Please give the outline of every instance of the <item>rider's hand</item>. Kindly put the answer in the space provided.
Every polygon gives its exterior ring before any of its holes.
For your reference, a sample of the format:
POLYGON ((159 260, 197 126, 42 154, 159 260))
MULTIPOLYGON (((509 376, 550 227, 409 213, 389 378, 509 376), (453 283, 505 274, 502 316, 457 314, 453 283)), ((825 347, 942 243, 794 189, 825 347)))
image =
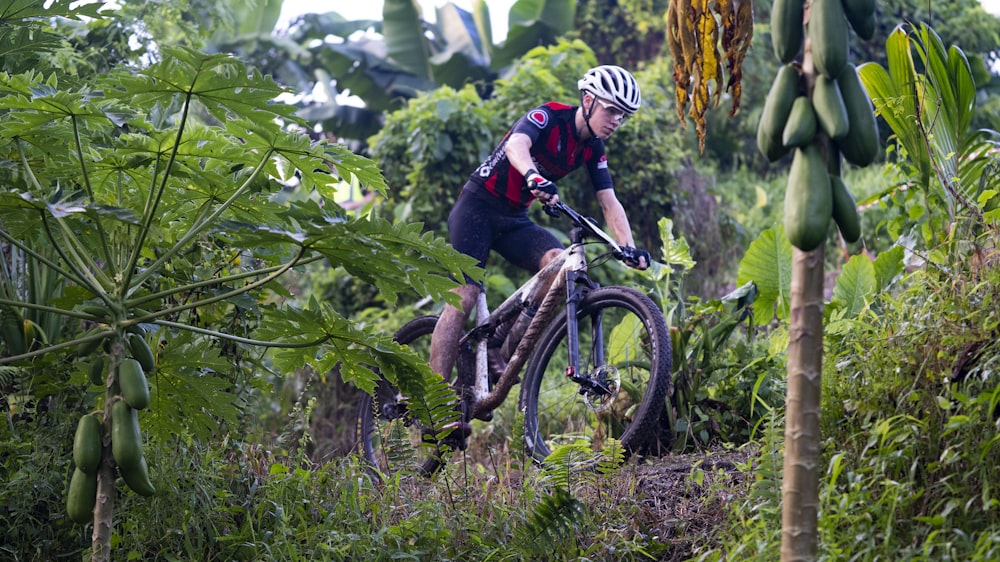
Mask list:
POLYGON ((558 193, 556 184, 540 175, 535 169, 530 169, 525 176, 525 180, 528 188, 532 195, 540 200, 545 204, 552 205, 558 202, 558 193))
POLYGON ((651 264, 651 257, 648 251, 628 246, 622 246, 620 254, 623 262, 630 267, 640 270, 646 270, 651 264))

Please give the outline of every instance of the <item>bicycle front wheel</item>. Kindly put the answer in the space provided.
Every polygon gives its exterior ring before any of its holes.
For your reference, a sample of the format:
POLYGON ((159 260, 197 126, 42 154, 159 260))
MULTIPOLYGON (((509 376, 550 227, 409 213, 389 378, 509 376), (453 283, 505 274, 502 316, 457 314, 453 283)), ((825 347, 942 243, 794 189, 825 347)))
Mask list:
POLYGON ((525 439, 527 448, 536 460, 541 461, 560 445, 585 440, 595 452, 601 450, 610 438, 619 439, 626 454, 656 452, 660 418, 666 407, 666 398, 672 387, 671 372, 672 365, 670 336, 663 315, 650 298, 635 289, 624 287, 605 287, 590 291, 578 305, 577 316, 580 357, 577 373, 600 381, 601 391, 595 392, 567 376, 568 355, 567 336, 567 311, 562 311, 547 327, 528 363, 521 395, 522 407, 525 414, 525 439))

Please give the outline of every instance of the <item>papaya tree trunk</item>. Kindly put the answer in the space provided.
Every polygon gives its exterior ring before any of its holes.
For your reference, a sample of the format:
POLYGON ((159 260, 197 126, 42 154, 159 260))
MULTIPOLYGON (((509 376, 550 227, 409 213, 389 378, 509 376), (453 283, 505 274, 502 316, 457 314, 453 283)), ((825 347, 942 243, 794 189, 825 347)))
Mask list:
POLYGON ((818 487, 820 468, 820 407, 823 340, 823 325, 824 249, 821 245, 813 251, 804 252, 794 247, 790 293, 791 302, 787 372, 786 424, 782 490, 782 529, 781 562, 816 560, 818 545, 817 519, 819 510, 818 487))
POLYGON ((106 405, 103 420, 102 443, 102 458, 98 472, 98 483, 94 516, 92 540, 92 562, 111 562, 111 539, 114 507, 116 495, 116 487, 115 466, 111 446, 111 408, 112 398, 110 390, 107 394, 106 405))

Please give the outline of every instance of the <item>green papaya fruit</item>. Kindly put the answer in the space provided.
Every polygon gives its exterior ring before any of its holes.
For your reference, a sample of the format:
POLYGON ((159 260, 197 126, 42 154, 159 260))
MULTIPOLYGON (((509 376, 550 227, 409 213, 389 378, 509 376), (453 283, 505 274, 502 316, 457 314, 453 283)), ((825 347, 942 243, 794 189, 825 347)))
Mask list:
POLYGON ((73 447, 73 457, 76 468, 87 474, 96 473, 102 456, 101 421, 96 415, 88 414, 81 417, 75 433, 73 447))
POLYGON ((119 466, 119 471, 123 479, 128 486, 139 495, 146 496, 151 496, 155 494, 155 488, 150 480, 146 461, 143 456, 136 465, 128 467, 119 466))
POLYGON ((841 177, 831 175, 830 180, 832 192, 832 216, 846 242, 851 243, 857 242, 861 235, 860 217, 857 211, 856 201, 841 177))
POLYGON ((810 18, 807 33, 811 43, 812 60, 817 71, 828 78, 836 79, 843 70, 848 61, 848 39, 849 32, 848 25, 841 0, 813 0, 810 9, 810 18))
POLYGON ((779 68, 773 84, 766 98, 756 133, 757 146, 760 151, 769 161, 775 162, 791 150, 782 144, 782 135, 794 102, 799 93, 799 73, 794 65, 786 64, 779 68))
POLYGON ((145 372, 152 373, 155 368, 155 359, 150 347, 142 336, 134 333, 126 333, 127 341, 127 345, 130 353, 139 363, 145 372))
POLYGON ((794 102, 782 136, 782 143, 789 148, 802 146, 811 143, 816 133, 817 123, 816 116, 809 98, 805 96, 798 96, 794 102))
POLYGON ((88 374, 91 383, 96 386, 103 386, 106 384, 105 362, 103 356, 99 356, 92 361, 89 367, 88 374))
MULTIPOLYGON (((75 349, 75 354, 79 357, 87 357, 97 350, 100 345, 108 341, 108 337, 98 338, 78 344, 75 349)), ((88 336, 96 334, 101 329, 95 327, 87 331, 84 335, 88 336)), ((107 332, 107 336, 111 336, 111 332, 107 332)))
POLYGON ((819 150, 813 143, 802 148, 796 148, 790 171, 785 195, 783 220, 787 238, 796 247, 804 251, 811 251, 825 241, 832 212, 832 191, 826 164, 819 150))
POLYGON ((880 144, 875 114, 873 105, 853 64, 848 65, 837 80, 838 87, 842 97, 849 123, 849 131, 839 144, 844 158, 854 165, 861 167, 867 166, 875 160, 880 151, 880 144))
POLYGON ((118 369, 118 381, 124 401, 132 408, 138 410, 144 409, 149 405, 150 399, 149 387, 146 377, 140 364, 136 359, 128 358, 122 361, 118 369))
POLYGON ((137 466, 143 457, 142 444, 137 411, 129 406, 124 400, 118 400, 112 406, 112 451, 113 457, 121 470, 131 469, 137 466))
POLYGON ((67 513, 71 520, 82 525, 93 519, 93 511, 96 504, 97 482, 97 473, 87 474, 77 468, 72 474, 67 499, 67 513))
POLYGON ((859 37, 865 40, 869 40, 873 37, 875 29, 875 11, 876 5, 875 0, 842 0, 842 5, 846 18, 859 37))
POLYGON ((837 143, 831 141, 828 145, 827 155, 828 173, 835 176, 840 176, 842 169, 842 159, 840 150, 837 143))
POLYGON ((825 133, 832 139, 836 140, 846 136, 850 128, 850 124, 846 107, 838 85, 837 81, 822 75, 817 75, 811 99, 818 123, 825 133))
POLYGON ((772 6, 770 24, 772 45, 775 56, 783 65, 792 62, 801 50, 804 32, 803 27, 804 0, 775 0, 772 6))

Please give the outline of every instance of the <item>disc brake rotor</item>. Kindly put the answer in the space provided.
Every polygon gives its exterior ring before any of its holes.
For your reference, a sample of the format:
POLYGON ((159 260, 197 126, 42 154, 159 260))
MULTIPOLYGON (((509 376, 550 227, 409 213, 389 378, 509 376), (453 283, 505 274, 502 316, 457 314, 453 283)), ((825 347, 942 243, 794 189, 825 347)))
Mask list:
POLYGON ((596 369, 591 375, 595 382, 598 382, 602 389, 584 393, 584 398, 588 406, 594 411, 600 413, 609 409, 618 395, 620 390, 621 384, 620 374, 617 368, 613 366, 603 366, 596 369))

